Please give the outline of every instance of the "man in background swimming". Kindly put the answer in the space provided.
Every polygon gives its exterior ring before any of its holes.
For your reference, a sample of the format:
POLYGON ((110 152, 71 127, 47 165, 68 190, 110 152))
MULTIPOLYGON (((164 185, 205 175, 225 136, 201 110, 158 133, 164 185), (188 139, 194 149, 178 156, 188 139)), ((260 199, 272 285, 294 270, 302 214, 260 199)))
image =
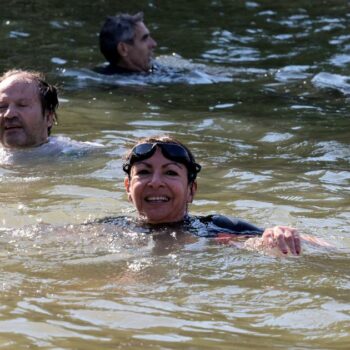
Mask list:
POLYGON ((115 16, 108 16, 101 29, 99 37, 100 49, 102 53, 110 64, 104 67, 100 67, 95 70, 99 73, 108 75, 117 74, 143 72, 147 73, 153 70, 152 62, 153 52, 157 45, 156 41, 152 38, 148 29, 143 22, 143 13, 141 12, 134 15, 124 14, 119 14, 115 16))
POLYGON ((54 86, 47 83, 43 74, 38 72, 21 70, 11 70, 4 73, 0 78, 0 144, 4 147, 10 149, 21 149, 40 146, 48 142, 52 127, 57 120, 56 110, 59 104, 57 94, 57 90, 54 86))

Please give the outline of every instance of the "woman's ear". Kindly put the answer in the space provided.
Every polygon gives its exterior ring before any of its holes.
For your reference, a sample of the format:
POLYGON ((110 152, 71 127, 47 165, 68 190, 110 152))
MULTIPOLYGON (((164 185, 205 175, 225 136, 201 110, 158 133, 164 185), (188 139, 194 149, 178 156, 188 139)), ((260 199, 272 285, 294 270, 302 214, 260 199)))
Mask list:
POLYGON ((198 182, 194 181, 193 182, 189 184, 189 191, 190 189, 187 200, 188 203, 192 203, 193 200, 196 192, 197 190, 197 183, 198 182))
POLYGON ((129 177, 125 177, 124 182, 124 184, 126 191, 128 195, 128 199, 131 203, 132 201, 133 203, 132 198, 130 191, 130 182, 129 177))

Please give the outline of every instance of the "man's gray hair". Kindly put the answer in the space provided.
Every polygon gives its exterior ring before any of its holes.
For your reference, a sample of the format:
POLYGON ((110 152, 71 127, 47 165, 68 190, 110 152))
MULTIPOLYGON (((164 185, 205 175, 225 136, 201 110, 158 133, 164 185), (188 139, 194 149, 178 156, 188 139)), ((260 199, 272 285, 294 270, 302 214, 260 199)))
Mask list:
POLYGON ((100 49, 102 53, 110 64, 115 64, 119 61, 120 57, 118 52, 117 47, 120 42, 124 42, 132 45, 135 35, 135 28, 138 22, 143 22, 143 14, 144 13, 140 12, 134 15, 126 14, 119 14, 115 16, 108 16, 101 29, 99 36, 100 49))

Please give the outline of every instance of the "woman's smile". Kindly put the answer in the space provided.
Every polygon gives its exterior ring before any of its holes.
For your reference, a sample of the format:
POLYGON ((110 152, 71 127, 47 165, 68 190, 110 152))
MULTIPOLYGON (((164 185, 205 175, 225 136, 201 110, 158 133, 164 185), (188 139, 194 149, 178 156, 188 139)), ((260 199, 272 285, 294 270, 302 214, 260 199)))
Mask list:
POLYGON ((147 196, 145 199, 145 201, 154 203, 158 203, 169 202, 170 198, 166 196, 147 196))

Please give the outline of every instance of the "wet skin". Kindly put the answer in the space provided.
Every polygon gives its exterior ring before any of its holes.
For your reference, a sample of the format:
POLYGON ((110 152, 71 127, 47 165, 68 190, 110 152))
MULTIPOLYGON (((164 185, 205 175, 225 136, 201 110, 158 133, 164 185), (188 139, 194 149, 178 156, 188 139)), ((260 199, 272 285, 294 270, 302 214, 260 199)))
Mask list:
POLYGON ((119 53, 122 58, 118 65, 129 70, 137 72, 148 72, 152 68, 151 63, 153 55, 154 50, 157 45, 156 41, 152 38, 148 29, 143 22, 137 22, 135 29, 135 34, 134 39, 132 44, 124 43, 119 43, 118 48, 119 53))
POLYGON ((182 220, 187 213, 187 207, 188 203, 192 202, 196 189, 196 184, 188 184, 187 169, 184 165, 165 158, 158 148, 153 156, 149 158, 134 164, 131 169, 130 178, 125 178, 125 185, 129 199, 135 206, 140 216, 147 222, 153 224, 177 222, 182 220))
POLYGON ((13 148, 21 148, 38 146, 48 141, 48 127, 53 125, 53 116, 49 113, 43 113, 37 85, 34 81, 24 78, 19 75, 15 75, 8 78, 0 83, 0 142, 4 147, 13 148))

